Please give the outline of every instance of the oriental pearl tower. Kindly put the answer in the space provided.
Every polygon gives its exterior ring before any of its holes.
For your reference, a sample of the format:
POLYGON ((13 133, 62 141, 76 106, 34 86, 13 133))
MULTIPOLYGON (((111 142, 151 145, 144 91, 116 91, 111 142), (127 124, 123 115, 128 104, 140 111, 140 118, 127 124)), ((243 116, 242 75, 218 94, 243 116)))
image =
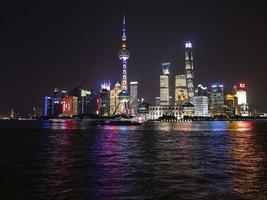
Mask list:
POLYGON ((128 50, 126 48, 126 25, 125 14, 123 17, 122 37, 122 45, 121 50, 120 50, 118 55, 120 60, 122 60, 122 77, 121 82, 122 90, 118 96, 119 102, 119 103, 116 109, 115 114, 124 114, 129 115, 129 97, 127 81, 127 60, 128 60, 130 55, 128 50))

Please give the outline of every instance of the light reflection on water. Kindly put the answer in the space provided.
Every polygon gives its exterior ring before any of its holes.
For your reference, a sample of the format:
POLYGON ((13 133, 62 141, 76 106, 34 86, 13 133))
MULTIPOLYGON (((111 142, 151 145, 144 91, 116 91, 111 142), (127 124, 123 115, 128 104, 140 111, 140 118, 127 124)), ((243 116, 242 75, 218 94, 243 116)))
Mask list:
MULTIPOLYGON (((32 146, 31 141, 39 141, 33 151, 28 150, 26 154, 19 154, 21 160, 8 160, 8 166, 22 166, 23 172, 22 179, 25 173, 25 179, 33 189, 24 190, 24 197, 43 199, 264 199, 267 194, 266 152, 267 136, 267 124, 263 123, 246 121, 226 122, 168 122, 147 123, 141 126, 91 126, 87 123, 73 120, 67 120, 60 123, 43 123, 40 133, 33 129, 24 135, 16 132, 9 133, 9 140, 1 140, 2 151, 7 153, 9 159, 18 157, 19 150, 13 150, 16 146, 15 138, 22 144, 27 143, 27 146, 32 146), (35 173, 36 177, 26 176, 30 173, 35 173), (34 167, 38 163, 38 168, 34 167)), ((12 173, 6 165, 5 174, 12 173)), ((21 185, 14 185, 14 190, 21 188, 21 185)))

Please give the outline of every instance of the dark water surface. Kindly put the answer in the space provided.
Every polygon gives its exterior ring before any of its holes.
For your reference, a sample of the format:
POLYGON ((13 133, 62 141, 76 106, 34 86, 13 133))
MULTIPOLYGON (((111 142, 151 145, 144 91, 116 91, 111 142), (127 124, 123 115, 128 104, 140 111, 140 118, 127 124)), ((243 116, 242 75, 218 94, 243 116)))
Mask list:
POLYGON ((0 172, 1 194, 0 199, 106 199, 110 200, 123 199, 267 199, 267 122, 181 122, 167 123, 163 122, 149 123, 136 127, 120 127, 110 126, 100 127, 90 126, 85 123, 69 121, 62 123, 30 122, 2 122, 0 124, 0 172))

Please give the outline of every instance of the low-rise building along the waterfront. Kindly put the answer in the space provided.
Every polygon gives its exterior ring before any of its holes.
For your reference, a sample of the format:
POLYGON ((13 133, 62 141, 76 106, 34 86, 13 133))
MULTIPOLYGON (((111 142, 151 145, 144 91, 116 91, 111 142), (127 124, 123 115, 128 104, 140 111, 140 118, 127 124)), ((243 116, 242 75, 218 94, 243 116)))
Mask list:
POLYGON ((177 120, 181 119, 183 115, 182 111, 182 107, 180 106, 150 106, 149 109, 149 119, 154 120, 156 120, 161 117, 166 116, 173 116, 177 118, 177 120))

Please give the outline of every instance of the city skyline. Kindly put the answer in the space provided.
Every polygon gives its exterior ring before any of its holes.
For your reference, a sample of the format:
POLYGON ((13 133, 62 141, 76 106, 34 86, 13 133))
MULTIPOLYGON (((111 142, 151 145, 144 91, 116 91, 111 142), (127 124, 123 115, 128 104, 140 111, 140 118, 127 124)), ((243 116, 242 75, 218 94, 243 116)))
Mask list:
MULTIPOLYGON (((203 35, 205 31, 201 30, 191 18, 181 23, 181 19, 188 13, 176 14, 179 8, 175 3, 173 8, 166 5, 161 8, 156 5, 154 10, 148 10, 150 14, 145 14, 137 4, 129 4, 131 5, 118 7, 108 13, 96 13, 92 20, 88 15, 85 19, 73 18, 84 23, 80 28, 85 28, 85 32, 76 30, 73 25, 69 29, 84 36, 78 39, 66 32, 67 41, 60 39, 62 31, 68 29, 67 27, 62 27, 58 34, 48 31, 48 35, 40 34, 42 27, 37 25, 38 30, 31 29, 27 25, 20 36, 7 28, 8 39, 1 48, 11 44, 7 51, 3 53, 4 57, 0 64, 8 66, 2 71, 1 90, 8 96, 1 101, 0 112, 10 112, 13 107, 16 112, 30 112, 33 106, 42 106, 43 98, 52 89, 56 87, 66 89, 70 89, 78 85, 91 89, 99 90, 100 83, 104 80, 110 80, 114 84, 118 81, 121 73, 121 64, 117 58, 117 53, 119 49, 121 17, 124 10, 128 21, 128 45, 131 52, 131 60, 129 60, 129 80, 138 80, 140 87, 140 96, 153 104, 155 96, 159 95, 158 87, 161 62, 170 62, 172 66, 172 74, 182 74, 184 69, 184 43, 189 39, 193 44, 195 64, 195 85, 201 83, 205 86, 209 86, 215 82, 223 83, 228 90, 232 90, 232 86, 244 82, 248 87, 248 102, 253 106, 263 111, 267 110, 264 100, 267 96, 264 92, 264 73, 266 73, 265 62, 262 55, 266 39, 259 42, 261 34, 266 30, 256 32, 259 38, 253 37, 254 33, 248 31, 245 35, 236 29, 235 37, 227 39, 229 35, 227 31, 219 32, 223 29, 214 30, 217 24, 212 24, 214 28, 209 28, 206 22, 201 23, 207 30, 207 35, 203 35), (141 16, 136 16, 132 7, 136 8, 141 10, 141 16), (100 26, 91 24, 101 21, 105 22, 100 26), (32 33, 34 37, 32 39, 25 35, 27 33, 32 33), (34 33, 50 37, 38 38, 34 33), (178 26, 172 23, 179 17, 178 26), (86 29, 86 22, 91 25, 90 29, 86 29), (57 48, 57 43, 64 42, 58 45, 66 48, 57 48), (242 41, 247 41, 244 50, 242 41), (149 73, 151 80, 145 80, 149 73), (21 101, 17 100, 15 95, 19 95, 21 101), (237 33, 246 38, 239 38, 237 33), (7 60, 13 56, 15 60, 7 60), (169 16, 166 11, 172 11, 169 16), (54 43, 48 39, 53 39, 54 35, 54 43), (48 40, 48 45, 43 43, 48 40), (56 46, 56 51, 51 49, 56 46), (162 13, 156 13, 162 9, 162 13), (143 14, 143 21, 140 19, 143 14), (88 32, 93 29, 93 33, 88 32), (12 45, 16 47, 12 50, 12 45), (95 47, 91 49, 90 45, 95 47), (155 26, 160 23, 159 27, 155 26), (254 41, 249 40, 251 37, 254 41), (257 49, 257 53, 253 52, 257 49), (11 54, 14 50, 15 54, 11 54)), ((213 13, 228 31, 232 29, 225 24, 231 19, 226 16, 224 20, 221 12, 213 13)), ((25 17, 25 22, 34 22, 33 16, 38 15, 29 4, 29 18, 25 17)), ((240 10, 240 16, 231 18, 236 20, 245 21, 246 15, 240 10)), ((255 15, 249 16, 253 19, 262 19, 257 23, 264 22, 264 17, 256 16, 256 10, 255 15)), ((229 10, 233 12, 234 4, 231 8, 222 7, 220 11, 229 10)), ((105 5, 103 10, 109 10, 111 6, 105 5)), ((213 21, 203 14, 201 18, 213 21)), ((12 24, 16 27, 20 27, 22 23, 12 24)), ((213 3, 207 4, 218 9, 213 3)), ((193 10, 198 10, 195 6, 191 6, 193 10)), ((244 8, 254 10, 252 6, 244 8)), ((205 6, 197 4, 201 9, 205 6)), ((63 24, 67 23, 71 19, 67 19, 63 24)), ((17 23, 18 17, 13 17, 17 23)), ((1 33, 2 39, 6 33, 1 33)), ((184 6, 189 3, 182 2, 184 6)), ((8 23, 10 19, 6 19, 8 23)))

